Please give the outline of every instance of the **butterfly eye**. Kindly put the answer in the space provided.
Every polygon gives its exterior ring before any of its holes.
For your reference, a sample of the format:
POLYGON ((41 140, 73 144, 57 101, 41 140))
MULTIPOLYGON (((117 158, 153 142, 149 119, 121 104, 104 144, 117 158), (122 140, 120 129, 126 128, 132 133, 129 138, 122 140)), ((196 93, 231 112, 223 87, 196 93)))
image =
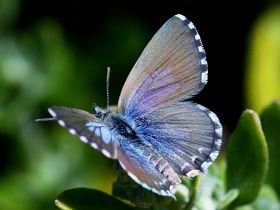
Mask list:
POLYGON ((125 125, 126 132, 130 135, 132 135, 134 132, 130 127, 126 126, 125 125))
POLYGON ((93 112, 95 112, 95 116, 100 118, 101 117, 106 114, 106 112, 95 104, 94 102, 92 106, 93 112))

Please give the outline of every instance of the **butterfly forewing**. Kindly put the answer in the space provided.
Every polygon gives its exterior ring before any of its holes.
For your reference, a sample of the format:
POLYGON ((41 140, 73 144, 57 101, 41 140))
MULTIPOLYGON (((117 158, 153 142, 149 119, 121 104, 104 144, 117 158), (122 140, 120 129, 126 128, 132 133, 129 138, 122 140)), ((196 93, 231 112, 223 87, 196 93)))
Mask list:
POLYGON ((125 110, 133 107, 144 112, 148 112, 178 100, 190 98, 201 90, 207 82, 207 65, 205 53, 199 36, 193 24, 182 15, 175 15, 166 22, 153 37, 142 53, 129 75, 124 85, 119 99, 118 106, 119 112, 125 112, 125 110), (149 101, 149 103, 141 102, 144 100, 149 101))
POLYGON ((114 140, 113 142, 113 137, 110 130, 104 122, 100 120, 94 115, 82 110, 72 108, 55 106, 48 109, 50 113, 57 121, 60 125, 68 129, 70 133, 75 135, 79 137, 82 141, 90 145, 95 149, 100 151, 107 157, 114 159, 116 159, 116 146, 114 140))

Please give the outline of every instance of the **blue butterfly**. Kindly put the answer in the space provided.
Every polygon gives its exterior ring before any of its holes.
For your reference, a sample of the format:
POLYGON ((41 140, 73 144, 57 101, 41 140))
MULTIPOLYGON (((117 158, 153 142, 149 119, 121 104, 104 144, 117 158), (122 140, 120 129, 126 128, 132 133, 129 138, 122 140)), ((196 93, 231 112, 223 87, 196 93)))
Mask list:
POLYGON ((221 147, 222 139, 222 127, 216 115, 205 107, 190 101, 192 97, 200 92, 207 83, 208 73, 206 55, 199 35, 194 25, 182 15, 178 14, 169 19, 154 36, 144 50, 129 75, 124 85, 119 98, 117 113, 94 106, 95 115, 78 109, 57 106, 51 107, 48 110, 54 120, 67 129, 72 134, 77 136, 84 142, 103 153, 106 157, 117 160, 121 166, 133 180, 147 189, 161 195, 174 197, 174 186, 180 183, 183 177, 191 178, 202 172, 206 172, 208 167, 217 157, 221 147))

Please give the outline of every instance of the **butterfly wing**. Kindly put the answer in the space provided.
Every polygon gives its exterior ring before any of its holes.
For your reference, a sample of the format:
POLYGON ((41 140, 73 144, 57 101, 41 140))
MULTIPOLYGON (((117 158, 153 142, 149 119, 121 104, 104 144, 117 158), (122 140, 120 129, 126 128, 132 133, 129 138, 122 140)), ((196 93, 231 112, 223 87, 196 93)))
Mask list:
POLYGON ((177 103, 161 108, 153 112, 146 116, 148 122, 153 122, 148 125, 141 126, 137 128, 137 132, 141 139, 144 139, 150 143, 157 153, 158 152, 165 158, 177 174, 183 176, 192 177, 196 175, 200 172, 206 172, 209 165, 217 158, 222 142, 222 127, 216 115, 208 109, 200 105, 189 102, 177 102, 177 103))
POLYGON ((131 121, 135 121, 137 125, 135 131, 146 147, 139 150, 135 159, 130 153, 135 154, 135 149, 130 152, 129 145, 119 152, 119 160, 130 176, 144 187, 154 189, 162 195, 171 193, 167 189, 180 182, 177 178, 181 176, 193 177, 201 172, 206 172, 209 164, 217 158, 221 145, 222 127, 216 115, 205 107, 189 102, 178 102, 190 98, 194 95, 200 92, 207 82, 208 71, 207 68, 206 56, 199 36, 193 24, 182 15, 176 15, 165 23, 152 39, 144 50, 128 77, 122 90, 118 105, 119 112, 123 113, 127 120, 131 121), (159 172, 163 175, 161 176, 156 174, 159 172))
POLYGON ((54 117, 61 126, 67 128, 70 133, 77 136, 84 142, 90 145, 94 148, 102 152, 105 156, 109 158, 116 159, 117 154, 116 153, 116 146, 110 131, 106 124, 99 119, 95 116, 83 110, 65 107, 54 106, 48 109, 49 113, 54 117))
POLYGON ((175 15, 166 22, 153 37, 142 53, 129 75, 122 89, 118 104, 118 110, 122 113, 131 111, 132 109, 140 111, 150 112, 166 104, 183 99, 187 99, 200 92, 207 82, 207 67, 206 56, 200 38, 194 25, 182 15, 175 15))
POLYGON ((173 192, 173 185, 182 182, 178 176, 163 158, 151 147, 139 139, 135 139, 132 141, 125 139, 120 141, 120 146, 118 149, 118 161, 122 167, 132 179, 143 187, 161 195, 174 197, 173 192), (170 176, 167 179, 167 173, 170 176))
POLYGON ((144 121, 142 118, 135 130, 139 139, 131 141, 120 141, 120 145, 118 153, 118 159, 123 169, 127 171, 128 175, 138 183, 144 187, 153 191, 161 195, 173 196, 172 190, 174 185, 180 183, 180 177, 186 177, 191 178, 202 172, 207 172, 208 167, 217 157, 220 150, 222 139, 222 127, 216 115, 208 109, 200 105, 189 102, 176 102, 175 104, 169 105, 156 110, 146 116, 144 121))

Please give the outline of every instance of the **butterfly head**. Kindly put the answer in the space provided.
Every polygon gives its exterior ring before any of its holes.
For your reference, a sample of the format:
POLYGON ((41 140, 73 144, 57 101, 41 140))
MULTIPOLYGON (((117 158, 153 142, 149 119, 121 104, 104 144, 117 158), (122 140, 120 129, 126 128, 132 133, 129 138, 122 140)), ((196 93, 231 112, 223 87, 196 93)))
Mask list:
POLYGON ((98 106, 94 103, 93 102, 92 108, 94 113, 95 113, 94 115, 99 118, 103 119, 107 116, 109 112, 107 111, 106 111, 98 106))

